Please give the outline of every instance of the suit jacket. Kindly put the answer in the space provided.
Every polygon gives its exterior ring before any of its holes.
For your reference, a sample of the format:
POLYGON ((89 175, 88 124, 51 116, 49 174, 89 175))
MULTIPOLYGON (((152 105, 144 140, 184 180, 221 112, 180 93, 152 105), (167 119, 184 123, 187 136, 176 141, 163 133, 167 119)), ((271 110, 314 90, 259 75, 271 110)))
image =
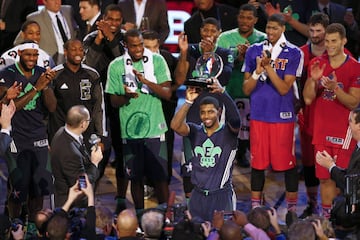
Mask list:
MULTIPOLYGON (((32 13, 27 16, 27 20, 33 20, 37 22, 40 26, 40 30, 41 38, 39 43, 39 47, 49 54, 57 64, 63 63, 64 59, 63 55, 58 55, 58 49, 55 32, 54 32, 51 19, 46 9, 44 7, 42 10, 32 13)), ((66 5, 62 5, 60 10, 66 21, 70 32, 71 38, 76 38, 76 31, 77 27, 73 19, 72 10, 71 6, 66 5)), ((15 44, 21 43, 22 40, 19 34, 15 40, 15 44)))
MULTIPOLYGON (((155 31, 159 34, 160 40, 160 44, 164 43, 170 32, 169 27, 168 21, 167 8, 165 0, 147 0, 143 17, 148 17, 149 21, 149 25, 150 29, 155 31)), ((134 6, 134 0, 120 0, 118 4, 121 8, 124 22, 130 22, 136 24, 136 16, 134 6)))
POLYGON ((78 178, 81 174, 87 173, 89 180, 94 187, 94 184, 99 175, 97 167, 91 162, 89 153, 87 152, 85 147, 80 144, 79 142, 66 132, 64 126, 58 130, 52 141, 50 153, 51 158, 52 170, 54 178, 55 194, 55 207, 60 207, 64 204, 67 199, 68 193, 68 189, 73 186, 78 178))
POLYGON ((188 38, 188 43, 199 43, 201 39, 200 34, 200 27, 203 21, 202 17, 206 18, 209 17, 213 17, 219 20, 220 19, 221 28, 223 32, 229 30, 233 29, 237 27, 237 18, 238 10, 232 7, 226 5, 220 4, 215 3, 213 7, 209 11, 205 12, 196 11, 184 24, 184 30, 188 38))
POLYGON ((345 175, 350 174, 355 174, 355 173, 359 174, 360 172, 360 150, 355 150, 352 155, 350 159, 348 168, 346 169, 342 169, 338 167, 337 166, 332 168, 330 173, 331 175, 331 179, 334 180, 337 186, 338 187, 342 190, 344 190, 345 186, 345 175))
POLYGON ((0 133, 0 156, 3 156, 8 148, 12 140, 12 139, 8 134, 1 132, 0 133))

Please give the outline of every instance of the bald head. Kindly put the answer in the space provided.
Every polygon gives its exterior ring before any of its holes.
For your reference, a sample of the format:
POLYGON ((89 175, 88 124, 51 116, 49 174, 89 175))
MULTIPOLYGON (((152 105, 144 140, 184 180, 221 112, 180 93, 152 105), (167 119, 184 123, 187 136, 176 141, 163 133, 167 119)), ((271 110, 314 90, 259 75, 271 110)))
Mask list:
POLYGON ((241 229, 236 223, 231 220, 226 220, 220 230, 220 238, 223 240, 228 240, 237 239, 241 240, 242 238, 241 229))
POLYGON ((85 106, 81 105, 76 105, 72 107, 68 110, 66 121, 67 125, 73 128, 74 128, 78 127, 81 123, 82 122, 87 120, 90 119, 90 115, 88 110, 85 106))
POLYGON ((124 237, 136 236, 136 231, 138 227, 138 223, 137 218, 134 212, 128 209, 126 209, 121 212, 120 213, 117 218, 117 224, 116 226, 119 238, 124 237))

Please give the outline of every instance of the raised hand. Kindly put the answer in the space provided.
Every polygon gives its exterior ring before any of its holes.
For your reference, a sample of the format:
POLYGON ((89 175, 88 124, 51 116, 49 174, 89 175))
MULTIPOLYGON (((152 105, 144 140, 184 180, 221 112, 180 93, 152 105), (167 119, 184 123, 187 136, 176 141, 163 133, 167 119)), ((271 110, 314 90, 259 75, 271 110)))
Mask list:
POLYGON ((326 66, 325 63, 321 66, 320 67, 320 63, 319 61, 315 61, 310 67, 310 76, 314 81, 318 81, 323 75, 324 70, 326 66))
POLYGON ((14 99, 18 97, 22 89, 22 83, 18 83, 16 80, 11 87, 7 90, 6 95, 7 100, 9 100, 14 99))
POLYGON ((188 43, 187 34, 186 36, 185 32, 181 32, 178 37, 178 44, 180 51, 187 51, 188 49, 188 43))

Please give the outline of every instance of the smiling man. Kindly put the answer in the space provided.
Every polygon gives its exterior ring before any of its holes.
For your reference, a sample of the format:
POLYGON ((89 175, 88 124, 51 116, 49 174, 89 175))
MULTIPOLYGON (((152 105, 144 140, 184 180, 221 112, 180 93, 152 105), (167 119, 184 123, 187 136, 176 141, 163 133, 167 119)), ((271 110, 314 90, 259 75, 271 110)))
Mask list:
POLYGON ((57 130, 65 124, 67 111, 74 105, 84 105, 89 110, 92 120, 89 125, 88 129, 84 133, 84 141, 86 145, 90 145, 88 141, 91 134, 94 133, 101 137, 105 131, 103 122, 104 120, 104 110, 102 109, 103 99, 102 87, 100 85, 100 76, 96 70, 82 63, 82 60, 84 56, 84 50, 81 41, 77 40, 69 40, 64 46, 65 49, 66 63, 59 65, 53 69, 56 73, 53 83, 54 92, 57 99, 57 107, 55 112, 50 115, 48 127, 49 127, 49 136, 50 142, 57 130))
POLYGON ((171 96, 171 81, 170 72, 164 58, 160 55, 152 52, 144 47, 141 33, 136 29, 132 29, 125 32, 124 40, 127 50, 123 56, 117 58, 109 64, 108 77, 105 92, 109 94, 112 106, 118 109, 118 115, 120 118, 121 136, 123 144, 123 160, 125 164, 126 175, 131 180, 131 191, 137 213, 141 213, 144 208, 144 185, 143 181, 145 176, 154 183, 156 195, 159 205, 168 201, 169 192, 167 178, 167 157, 165 135, 167 127, 161 104, 160 98, 169 100, 171 96))
MULTIPOLYGON (((350 131, 348 127, 348 118, 351 110, 359 106, 360 100, 360 72, 359 63, 353 58, 344 52, 344 46, 347 41, 345 28, 341 24, 333 23, 326 28, 325 37, 325 45, 327 54, 313 59, 309 64, 308 77, 305 83, 303 94, 305 103, 309 105, 315 102, 314 115, 313 137, 312 142, 315 152, 320 152, 327 151, 329 155, 336 159, 336 163, 339 167, 346 168, 348 165, 352 150, 355 146, 355 142, 351 137, 350 131), (336 122, 332 121, 333 116, 336 116, 336 122)), ((328 170, 316 164, 316 177, 320 179, 320 193, 322 201, 322 212, 323 216, 329 218, 332 201, 337 194, 335 182, 331 180, 328 170)))
POLYGON ((296 212, 298 183, 298 179, 295 155, 293 151, 294 147, 294 130, 296 117, 295 113, 294 104, 295 95, 294 94, 293 84, 297 77, 301 75, 303 59, 301 50, 287 41, 284 35, 285 27, 285 20, 281 14, 275 14, 269 17, 266 27, 267 41, 250 46, 245 55, 245 62, 243 68, 245 73, 244 78, 243 90, 245 94, 250 95, 250 130, 251 176, 251 198, 253 208, 261 205, 261 198, 265 180, 265 171, 271 163, 272 170, 284 172, 286 193, 287 207, 288 211, 296 212))
POLYGON ((200 217, 202 220, 211 221, 214 211, 231 211, 235 210, 236 204, 236 196, 232 186, 232 181, 231 177, 233 162, 235 156, 237 145, 237 136, 240 125, 240 118, 236 106, 217 79, 215 79, 213 84, 208 85, 210 93, 218 95, 218 97, 225 106, 226 123, 221 125, 219 120, 221 115, 222 107, 217 99, 212 96, 206 96, 200 100, 198 111, 201 120, 201 124, 192 122, 186 119, 187 114, 195 100, 199 97, 199 93, 195 87, 189 87, 186 91, 185 103, 183 105, 175 115, 171 123, 171 127, 175 132, 184 137, 188 137, 191 143, 192 149, 194 156, 191 161, 193 167, 191 178, 194 185, 189 202, 189 208, 190 212, 193 217, 200 217))
POLYGON ((51 171, 48 167, 48 143, 46 127, 43 120, 47 115, 47 113, 55 111, 56 105, 56 99, 52 90, 48 85, 55 75, 54 71, 37 66, 38 52, 39 47, 35 42, 31 41, 20 45, 18 51, 20 58, 19 62, 7 67, 0 72, 0 93, 1 97, 15 82, 22 84, 22 90, 18 98, 14 99, 17 111, 13 117, 11 134, 14 140, 7 152, 6 157, 9 175, 9 191, 8 202, 9 214, 11 218, 20 218, 23 204, 29 203, 29 221, 34 221, 35 213, 43 208, 43 196, 51 194, 53 190, 51 171))

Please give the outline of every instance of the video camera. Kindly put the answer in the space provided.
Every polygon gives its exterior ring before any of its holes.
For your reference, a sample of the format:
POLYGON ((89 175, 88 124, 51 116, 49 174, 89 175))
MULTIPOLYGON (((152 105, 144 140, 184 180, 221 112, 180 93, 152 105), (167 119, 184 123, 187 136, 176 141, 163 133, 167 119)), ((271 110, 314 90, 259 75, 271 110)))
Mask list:
MULTIPOLYGON (((346 201, 345 210, 346 214, 350 214, 354 211, 353 206, 359 205, 360 201, 360 174, 347 174, 349 175, 345 175, 345 185, 344 194, 346 201)), ((355 211, 357 210, 355 207, 355 211)))

